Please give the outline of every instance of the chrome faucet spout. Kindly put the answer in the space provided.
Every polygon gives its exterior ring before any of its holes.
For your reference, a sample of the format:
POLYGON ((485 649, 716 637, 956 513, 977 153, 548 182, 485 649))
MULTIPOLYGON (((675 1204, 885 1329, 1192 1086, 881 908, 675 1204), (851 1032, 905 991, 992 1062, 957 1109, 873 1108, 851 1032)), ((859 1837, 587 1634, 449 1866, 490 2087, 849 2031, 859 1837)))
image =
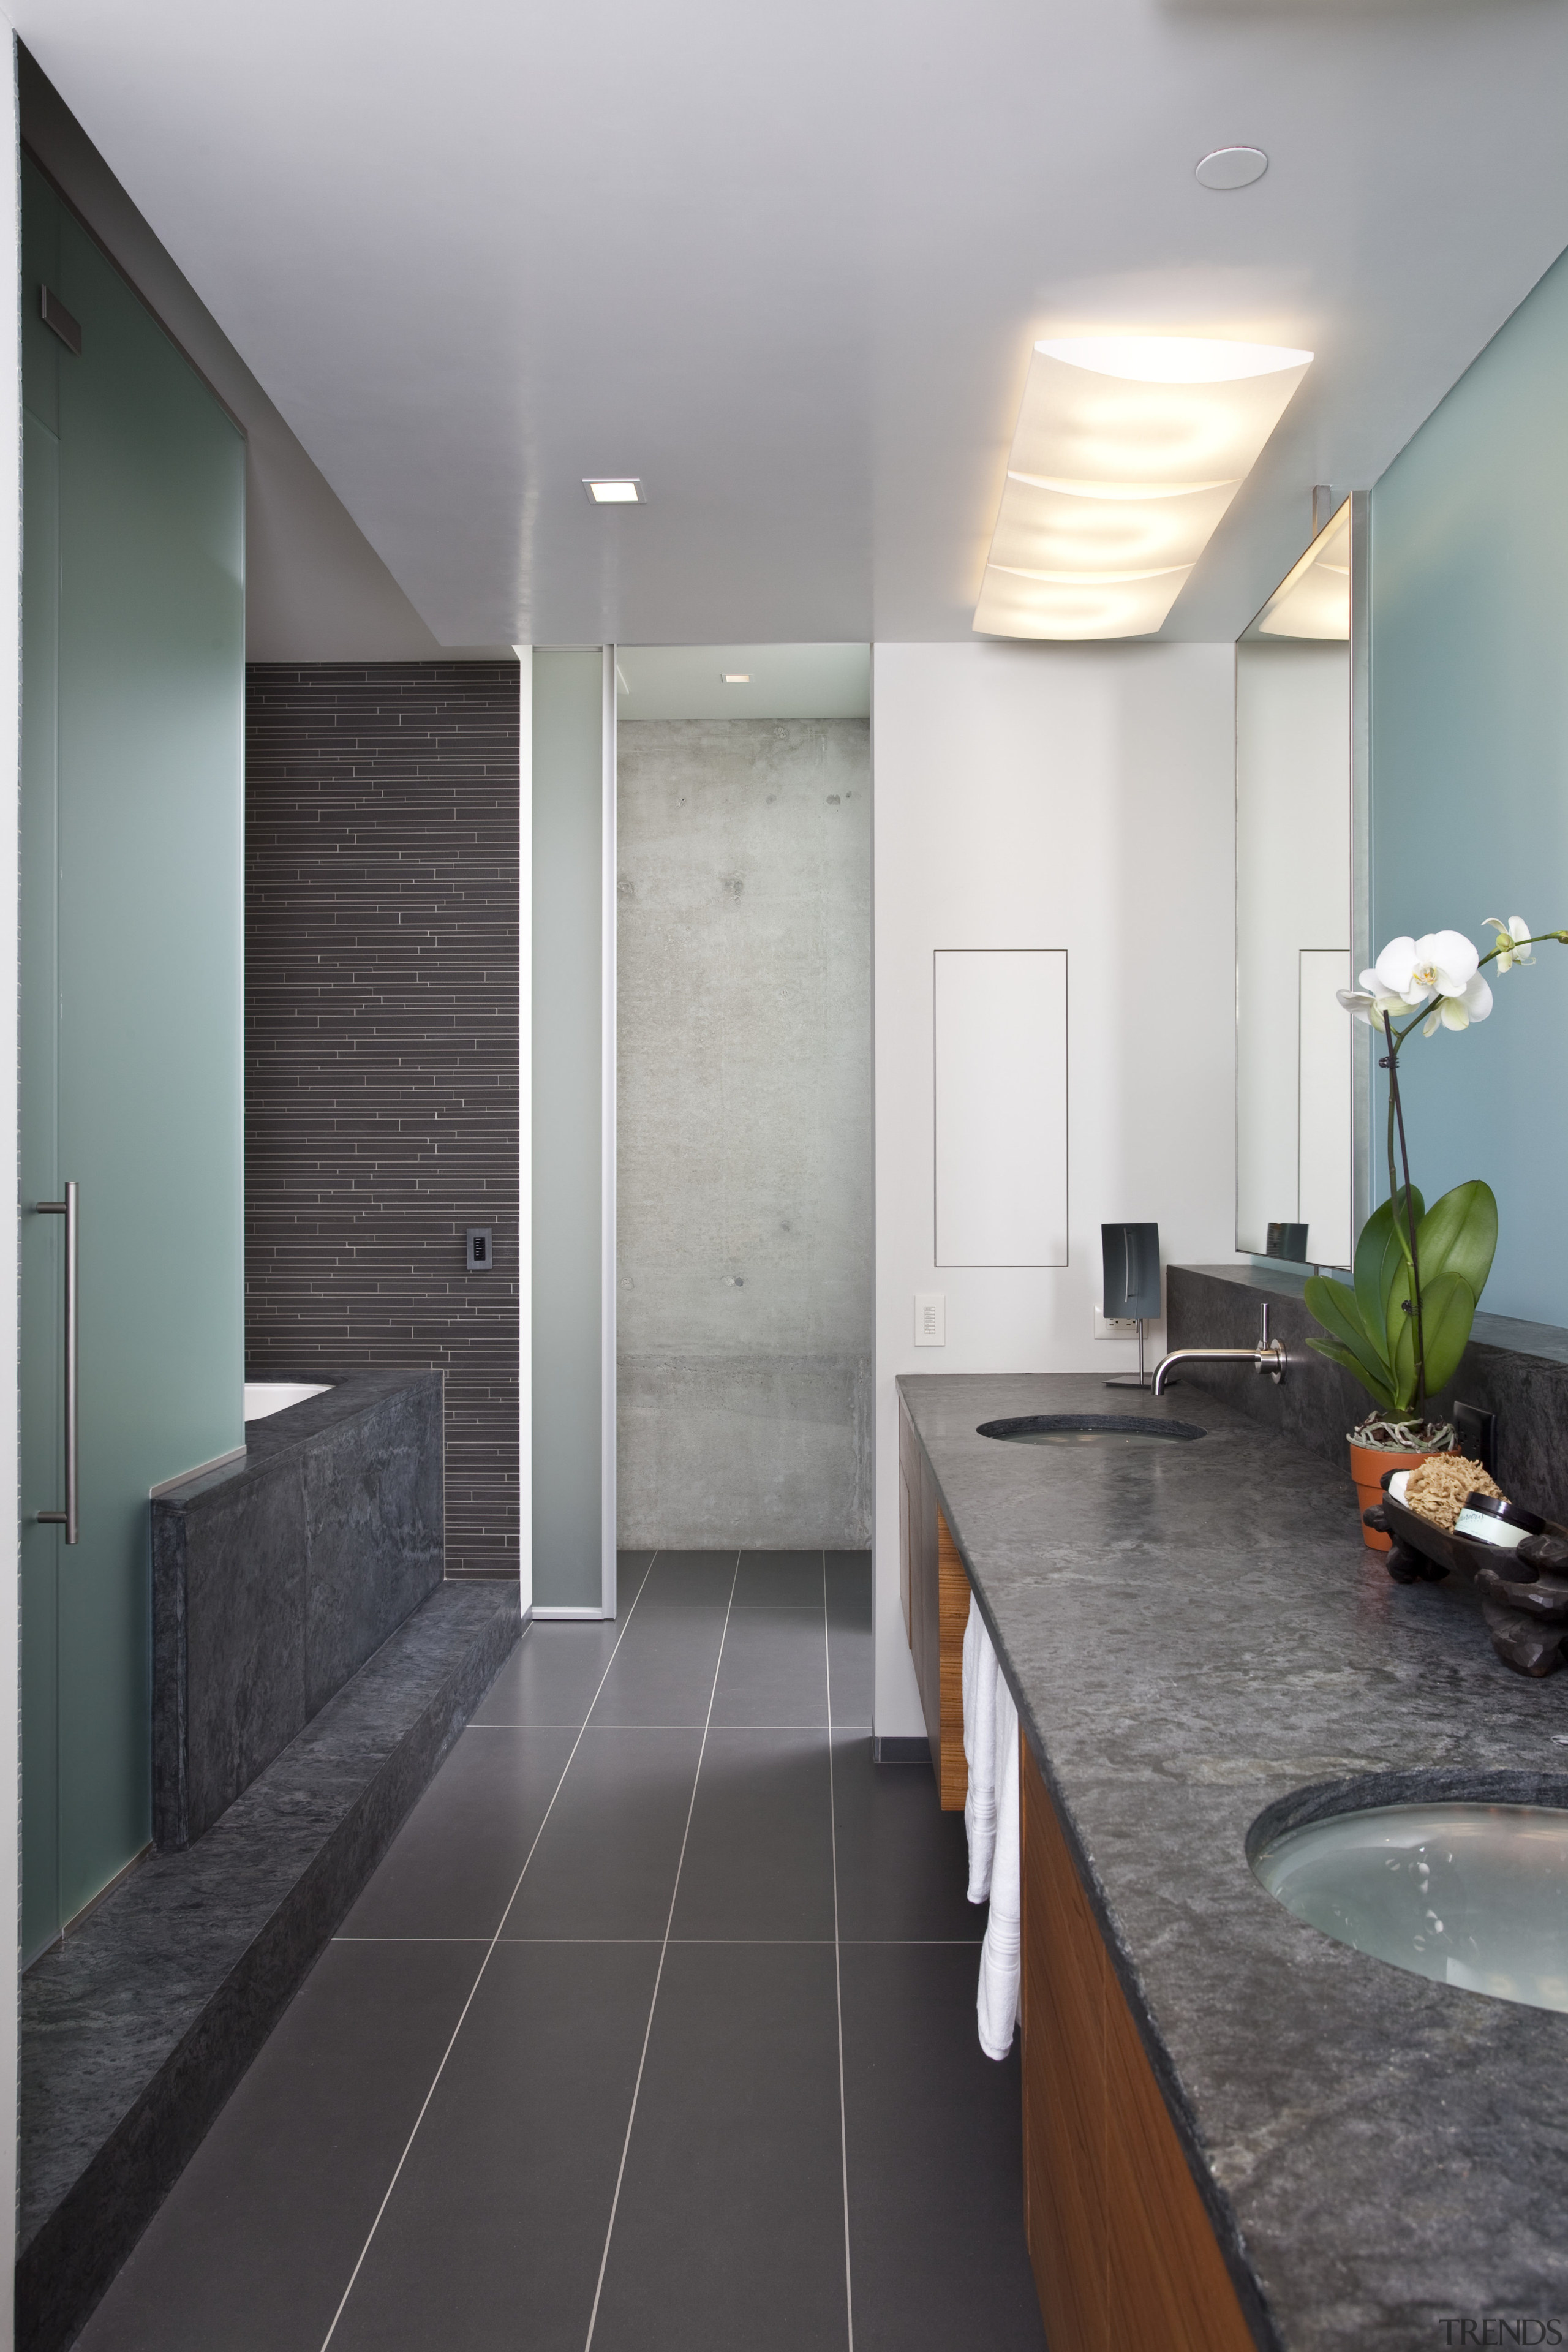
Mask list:
POLYGON ((1268 1376, 1277 1385, 1282 1381, 1289 1359, 1282 1344, 1270 1337, 1268 1304, 1261 1302, 1259 1336, 1256 1348, 1186 1349, 1174 1350, 1163 1357, 1153 1373, 1152 1394, 1163 1395, 1171 1368, 1184 1362, 1249 1362, 1258 1373, 1268 1376))

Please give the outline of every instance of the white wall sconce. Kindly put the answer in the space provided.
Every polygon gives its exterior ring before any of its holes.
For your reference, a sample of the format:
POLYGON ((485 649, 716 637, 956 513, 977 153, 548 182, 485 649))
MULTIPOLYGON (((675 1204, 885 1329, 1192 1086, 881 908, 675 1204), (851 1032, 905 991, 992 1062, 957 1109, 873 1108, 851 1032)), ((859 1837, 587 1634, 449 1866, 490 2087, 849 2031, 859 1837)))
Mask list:
POLYGON ((1162 625, 1182 586, 1310 364, 1312 352, 1267 345, 1169 336, 1040 341, 1034 350, 973 626, 977 633, 1015 637, 1088 640, 1151 634, 1162 625))

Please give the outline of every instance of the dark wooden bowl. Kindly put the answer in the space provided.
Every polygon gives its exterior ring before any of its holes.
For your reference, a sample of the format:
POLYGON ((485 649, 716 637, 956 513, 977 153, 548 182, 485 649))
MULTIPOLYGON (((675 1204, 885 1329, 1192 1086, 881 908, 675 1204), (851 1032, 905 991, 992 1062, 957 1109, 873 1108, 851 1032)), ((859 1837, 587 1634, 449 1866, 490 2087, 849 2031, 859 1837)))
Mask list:
MULTIPOLYGON (((1395 1542, 1447 1570, 1462 1570, 1473 1573, 1482 1568, 1490 1568, 1508 1581, 1534 1581, 1534 1571, 1518 1561, 1514 1552, 1465 1534, 1440 1528, 1394 1498, 1384 1487, 1382 1507, 1387 1531, 1395 1542)), ((1546 1519, 1543 1532, 1568 1542, 1568 1528, 1546 1519)))
MULTIPOLYGON (((1496 1654, 1510 1669, 1538 1679, 1568 1666, 1568 1579, 1519 1559, 1516 1553, 1466 1535, 1436 1527, 1388 1495, 1385 1486, 1383 1502, 1369 1517, 1392 1538, 1392 1548, 1384 1557, 1389 1576, 1402 1584, 1442 1580, 1453 1569, 1467 1571, 1473 1579, 1496 1654)), ((1568 1544, 1568 1528, 1546 1520, 1541 1533, 1568 1544)))

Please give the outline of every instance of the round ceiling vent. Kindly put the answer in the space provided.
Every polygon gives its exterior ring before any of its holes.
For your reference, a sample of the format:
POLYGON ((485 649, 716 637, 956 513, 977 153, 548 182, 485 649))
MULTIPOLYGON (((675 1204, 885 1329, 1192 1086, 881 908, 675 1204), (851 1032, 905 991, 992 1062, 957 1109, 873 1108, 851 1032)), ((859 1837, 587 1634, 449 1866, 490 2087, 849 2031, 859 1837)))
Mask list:
POLYGON ((1230 191, 1248 185, 1259 179, 1268 169, 1268 158, 1261 149, 1247 145, 1231 145, 1212 151, 1202 158, 1195 167, 1195 175, 1202 185, 1213 190, 1230 191))

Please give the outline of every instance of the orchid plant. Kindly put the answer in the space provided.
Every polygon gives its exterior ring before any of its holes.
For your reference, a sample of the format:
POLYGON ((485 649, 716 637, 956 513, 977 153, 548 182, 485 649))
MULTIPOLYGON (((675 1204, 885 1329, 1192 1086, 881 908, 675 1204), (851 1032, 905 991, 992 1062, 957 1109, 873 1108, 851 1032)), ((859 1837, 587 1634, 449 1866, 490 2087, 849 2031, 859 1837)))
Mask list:
POLYGON ((1519 916, 1486 919, 1498 940, 1484 954, 1464 935, 1449 929, 1389 941, 1354 991, 1339 991, 1339 1003, 1382 1034, 1387 1049, 1379 1065, 1388 1073, 1388 1199, 1370 1216, 1358 1240, 1351 1285, 1317 1275, 1306 1282, 1306 1305, 1329 1336, 1309 1343, 1354 1375, 1377 1409, 1353 1434, 1356 1442, 1401 1450, 1443 1450, 1453 1444, 1453 1428, 1426 1421, 1426 1399, 1445 1388, 1458 1370, 1495 1253, 1498 1207, 1490 1187, 1479 1180, 1458 1185, 1427 1209, 1410 1181, 1398 1074, 1399 1052, 1418 1027, 1429 1038, 1441 1027, 1460 1032, 1489 1016, 1494 1000, 1485 970, 1494 965, 1499 975, 1533 964, 1533 947, 1550 940, 1568 946, 1568 929, 1535 934, 1519 916))

